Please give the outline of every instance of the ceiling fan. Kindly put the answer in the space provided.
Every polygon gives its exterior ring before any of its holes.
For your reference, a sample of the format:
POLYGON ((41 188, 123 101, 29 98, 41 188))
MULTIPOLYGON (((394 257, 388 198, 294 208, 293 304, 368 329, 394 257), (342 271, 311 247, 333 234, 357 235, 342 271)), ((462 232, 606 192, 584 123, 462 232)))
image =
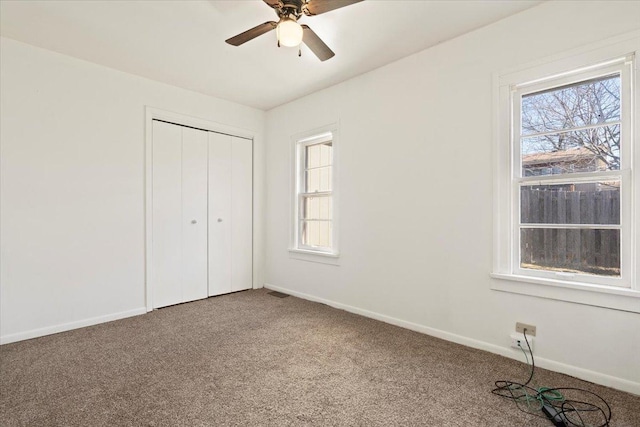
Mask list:
MULTIPOLYGON (((242 45, 246 42, 275 29, 277 34, 278 46, 295 47, 303 43, 322 61, 332 58, 335 54, 317 35, 309 26, 297 22, 302 15, 310 16, 317 15, 353 4, 364 0, 262 0, 269 6, 274 9, 279 18, 278 22, 272 21, 266 22, 226 40, 227 43, 236 46, 242 45)), ((297 55, 301 56, 300 48, 297 55)))

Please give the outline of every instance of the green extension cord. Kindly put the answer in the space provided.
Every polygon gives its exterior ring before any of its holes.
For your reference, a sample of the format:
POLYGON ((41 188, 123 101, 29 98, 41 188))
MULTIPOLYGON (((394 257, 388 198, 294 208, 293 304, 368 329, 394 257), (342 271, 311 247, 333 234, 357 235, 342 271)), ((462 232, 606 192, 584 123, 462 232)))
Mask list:
MULTIPOLYGON (((519 391, 523 394, 516 400, 526 402, 528 409, 540 410, 543 406, 545 401, 552 402, 550 401, 561 402, 565 400, 564 396, 557 390, 546 387, 541 387, 535 388, 537 394, 533 395, 528 392, 526 388, 519 385, 514 384, 508 387, 515 391, 519 391), (537 406, 532 409, 532 402, 537 402, 537 406)), ((527 366, 529 366, 529 360, 526 352, 520 345, 520 348, 524 355, 526 360, 527 366)), ((529 381, 529 382, 533 380, 533 374, 529 381)))

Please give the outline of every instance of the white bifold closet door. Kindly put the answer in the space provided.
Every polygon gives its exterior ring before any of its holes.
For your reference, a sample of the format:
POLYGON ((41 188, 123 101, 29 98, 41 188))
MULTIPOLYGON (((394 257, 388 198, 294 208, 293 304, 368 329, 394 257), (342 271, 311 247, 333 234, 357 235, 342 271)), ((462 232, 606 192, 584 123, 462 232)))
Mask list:
POLYGON ((208 166, 207 162, 208 152, 207 132, 189 128, 182 128, 182 135, 182 275, 182 301, 190 301, 207 297, 208 267, 207 247, 208 209, 207 197, 208 177, 208 166))
POLYGON ((252 141, 245 139, 157 121, 153 121, 152 176, 152 260, 151 276, 153 307, 157 308, 207 297, 252 288, 252 141))
POLYGON ((210 132, 209 137, 209 295, 212 296, 252 288, 252 141, 246 139, 210 132))
POLYGON ((157 308, 207 297, 207 278, 208 274, 207 257, 207 234, 208 132, 174 125, 162 122, 153 121, 152 218, 153 306, 157 308))

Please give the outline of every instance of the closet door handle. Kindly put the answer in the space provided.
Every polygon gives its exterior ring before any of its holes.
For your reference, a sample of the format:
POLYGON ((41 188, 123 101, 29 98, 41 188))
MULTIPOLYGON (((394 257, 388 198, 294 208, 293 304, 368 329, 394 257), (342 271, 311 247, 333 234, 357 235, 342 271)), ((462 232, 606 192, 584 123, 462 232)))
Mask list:
POLYGON ((218 218, 217 221, 218 222, 222 222, 223 221, 222 218, 218 218))
POLYGON ((191 224, 196 224, 197 222, 194 218, 191 222, 191 224))

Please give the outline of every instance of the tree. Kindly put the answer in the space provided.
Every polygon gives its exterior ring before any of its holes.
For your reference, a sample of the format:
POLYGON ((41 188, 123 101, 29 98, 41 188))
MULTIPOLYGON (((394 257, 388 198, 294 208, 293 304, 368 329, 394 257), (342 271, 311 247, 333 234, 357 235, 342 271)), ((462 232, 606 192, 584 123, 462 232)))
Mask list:
POLYGON ((522 154, 549 153, 582 148, 593 154, 593 165, 601 164, 598 169, 616 170, 620 168, 620 85, 620 76, 616 75, 596 79, 546 91, 533 93, 522 98, 522 154))

